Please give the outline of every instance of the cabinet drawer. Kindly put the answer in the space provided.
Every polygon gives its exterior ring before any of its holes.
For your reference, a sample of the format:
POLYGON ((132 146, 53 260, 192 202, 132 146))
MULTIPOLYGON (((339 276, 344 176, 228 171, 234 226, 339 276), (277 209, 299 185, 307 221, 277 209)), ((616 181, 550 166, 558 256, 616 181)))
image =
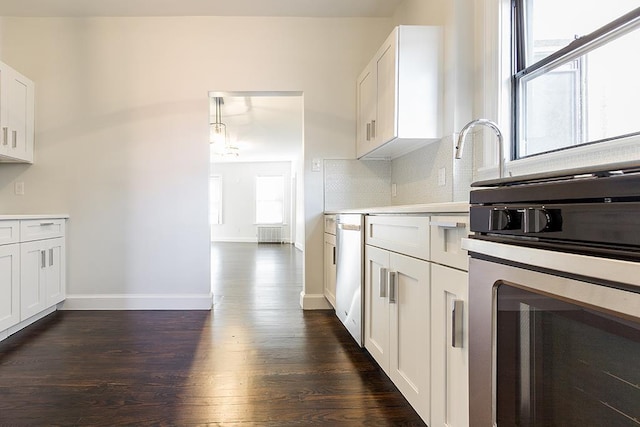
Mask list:
POLYGON ((0 221, 0 245, 16 243, 19 241, 19 221, 15 220, 11 220, 9 221, 0 221))
POLYGON ((462 249, 461 244, 461 239, 469 235, 469 215, 453 215, 443 216, 439 215, 437 216, 432 216, 430 221, 431 229, 431 260, 437 263, 468 271, 468 255, 466 250, 462 249))
POLYGON ((325 214, 324 217, 324 232, 333 235, 337 234, 336 233, 336 215, 330 214, 325 214))
POLYGON ((403 216, 382 215, 378 216, 366 216, 366 226, 365 243, 371 245, 417 258, 425 260, 429 260, 429 237, 430 233, 428 216, 403 216))
POLYGON ((39 220, 24 220, 20 221, 20 239, 22 242, 45 239, 59 237, 63 237, 65 232, 65 219, 41 219, 39 220))

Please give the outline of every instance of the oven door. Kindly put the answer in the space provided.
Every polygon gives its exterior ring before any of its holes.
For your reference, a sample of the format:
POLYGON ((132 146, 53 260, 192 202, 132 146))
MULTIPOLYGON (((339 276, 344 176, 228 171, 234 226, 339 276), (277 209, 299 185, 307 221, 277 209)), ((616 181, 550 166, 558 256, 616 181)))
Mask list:
MULTIPOLYGON (((588 264, 604 260, 532 249, 528 256, 518 259, 519 250, 507 245, 498 244, 484 254, 472 253, 469 268, 469 346, 470 426, 493 426, 638 426, 640 418, 640 292, 634 285, 577 276, 573 273, 550 271, 540 265, 523 264, 519 261, 527 259, 533 264, 542 264, 537 259, 564 257, 568 271, 580 271, 582 262, 585 272, 588 264), (504 255, 518 260, 500 259, 491 256, 504 250, 508 247, 504 255)), ((632 282, 640 279, 637 263, 626 263, 625 269, 636 269, 636 276, 625 281, 632 282)), ((618 271, 610 269, 597 275, 615 277, 618 271)), ((619 265, 617 261, 609 260, 611 267, 619 265)))

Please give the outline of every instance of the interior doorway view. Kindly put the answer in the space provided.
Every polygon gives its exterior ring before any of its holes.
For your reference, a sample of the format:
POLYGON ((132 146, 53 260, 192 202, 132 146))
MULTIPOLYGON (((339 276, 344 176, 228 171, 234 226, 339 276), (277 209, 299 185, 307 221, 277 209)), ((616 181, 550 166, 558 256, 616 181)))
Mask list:
POLYGON ((256 243, 260 242, 293 244, 300 249, 304 245, 296 239, 304 239, 303 222, 296 219, 302 218, 302 180, 296 177, 302 176, 303 160, 303 97, 301 92, 225 92, 213 91, 209 93, 210 141, 210 217, 212 242, 256 243))

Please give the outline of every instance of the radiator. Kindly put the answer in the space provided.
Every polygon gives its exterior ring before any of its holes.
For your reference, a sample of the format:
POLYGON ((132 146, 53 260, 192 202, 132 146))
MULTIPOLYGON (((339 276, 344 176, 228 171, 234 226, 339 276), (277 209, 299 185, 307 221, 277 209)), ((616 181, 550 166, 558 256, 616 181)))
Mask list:
POLYGON ((282 227, 278 226, 258 226, 258 243, 283 243, 283 236, 282 227))

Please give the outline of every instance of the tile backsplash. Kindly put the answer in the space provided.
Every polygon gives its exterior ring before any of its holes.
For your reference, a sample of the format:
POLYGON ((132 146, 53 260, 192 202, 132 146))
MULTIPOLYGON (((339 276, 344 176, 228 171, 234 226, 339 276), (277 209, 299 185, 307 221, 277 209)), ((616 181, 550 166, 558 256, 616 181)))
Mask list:
POLYGON ((325 211, 332 211, 344 209, 353 209, 380 206, 386 206, 391 204, 391 162, 382 160, 370 160, 366 161, 354 160, 324 160, 324 203, 325 211))
POLYGON ((474 162, 473 144, 466 144, 463 160, 454 160, 454 134, 393 160, 324 160, 324 199, 326 211, 381 206, 447 202, 468 200, 474 162), (396 188, 396 194, 392 195, 392 183, 396 188))

